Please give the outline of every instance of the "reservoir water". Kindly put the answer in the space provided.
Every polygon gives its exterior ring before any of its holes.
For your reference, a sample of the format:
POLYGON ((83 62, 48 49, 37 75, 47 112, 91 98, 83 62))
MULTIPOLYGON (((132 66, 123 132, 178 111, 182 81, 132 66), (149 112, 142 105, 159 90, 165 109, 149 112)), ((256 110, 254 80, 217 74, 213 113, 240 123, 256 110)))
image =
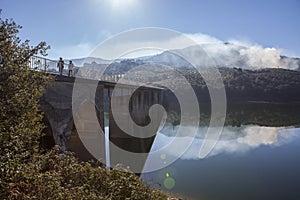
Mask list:
MULTIPOLYGON (((258 123, 253 123, 243 120, 237 125, 230 125, 230 123, 224 126, 221 136, 212 151, 204 158, 199 158, 199 151, 208 126, 200 125, 197 134, 189 148, 173 163, 157 171, 141 174, 142 179, 153 187, 161 189, 174 194, 185 199, 199 199, 218 200, 222 199, 253 200, 261 199, 265 200, 300 199, 300 137, 299 118, 295 118, 299 113, 297 109, 292 108, 288 112, 280 111, 273 113, 268 111, 264 117, 260 108, 258 113, 241 113, 245 116, 252 114, 254 119, 264 118, 258 123), (288 119, 282 116, 293 116, 288 119)), ((181 150, 181 143, 190 136, 188 132, 185 135, 175 136, 178 126, 167 124, 156 136, 151 152, 155 152, 161 148, 168 145, 170 142, 174 142, 178 148, 166 149, 161 156, 162 163, 169 157, 176 155, 176 151, 181 150)), ((146 165, 151 165, 152 161, 150 152, 146 165)), ((229 121, 241 120, 237 118, 229 121)))

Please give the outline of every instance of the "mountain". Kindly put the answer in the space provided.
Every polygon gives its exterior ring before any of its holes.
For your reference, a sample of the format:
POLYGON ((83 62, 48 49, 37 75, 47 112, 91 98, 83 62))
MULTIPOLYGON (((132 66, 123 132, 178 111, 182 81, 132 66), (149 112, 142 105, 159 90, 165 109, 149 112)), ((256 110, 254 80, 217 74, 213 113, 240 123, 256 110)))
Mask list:
MULTIPOLYGON (((192 62, 196 63, 197 67, 204 69, 208 67, 213 66, 220 68, 226 67, 227 68, 237 68, 253 70, 257 70, 267 68, 280 68, 300 71, 300 58, 294 58, 281 55, 279 53, 275 48, 263 48, 259 46, 252 46, 248 47, 236 44, 225 42, 226 43, 202 44, 200 46, 192 46, 182 49, 168 50, 155 55, 140 57, 133 59, 120 59, 113 61, 92 57, 72 59, 76 67, 85 67, 85 73, 90 74, 94 77, 93 73, 98 69, 101 70, 105 68, 110 64, 109 68, 106 70, 106 74, 122 74, 140 65, 147 64, 153 65, 156 64, 168 66, 172 68, 183 69, 193 69, 192 65, 183 57, 188 57, 192 62)), ((68 64, 68 59, 64 61, 68 64)))
POLYGON ((186 67, 190 68, 191 66, 188 62, 178 55, 186 55, 193 60, 199 61, 198 63, 204 67, 206 63, 204 61, 209 57, 214 63, 215 67, 227 67, 234 68, 232 67, 247 69, 253 69, 253 70, 265 68, 281 68, 295 70, 300 70, 300 58, 293 58, 285 56, 280 56, 278 51, 272 48, 264 48, 257 46, 247 47, 239 45, 226 42, 227 43, 205 44, 200 45, 200 49, 195 46, 187 47, 187 48, 168 51, 163 52, 163 53, 142 59, 145 62, 150 62, 167 65, 174 67, 186 68, 186 67))
MULTIPOLYGON (((72 59, 72 63, 73 62, 75 66, 84 66, 84 63, 89 63, 89 64, 93 63, 102 64, 108 64, 112 61, 108 60, 107 60, 100 58, 91 57, 88 57, 84 58, 80 58, 72 59)), ((69 60, 65 60, 68 61, 65 63, 68 63, 69 60)))
POLYGON ((157 63, 159 64, 166 65, 174 67, 187 67, 191 65, 186 61, 186 60, 179 56, 174 52, 170 51, 165 51, 160 54, 155 55, 147 58, 146 59, 142 59, 138 58, 139 59, 146 63, 157 63))

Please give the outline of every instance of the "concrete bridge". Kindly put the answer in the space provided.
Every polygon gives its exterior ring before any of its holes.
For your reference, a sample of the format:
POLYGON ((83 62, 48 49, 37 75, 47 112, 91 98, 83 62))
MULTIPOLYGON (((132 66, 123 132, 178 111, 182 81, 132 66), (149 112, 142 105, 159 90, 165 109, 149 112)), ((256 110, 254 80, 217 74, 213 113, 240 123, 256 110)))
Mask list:
MULTIPOLYGON (((41 109, 44 113, 44 120, 48 127, 45 131, 47 136, 44 139, 48 145, 58 144, 64 150, 72 150, 82 160, 87 160, 94 159, 94 154, 92 155, 90 150, 88 151, 83 144, 82 139, 86 140, 96 148, 98 152, 100 147, 100 155, 109 155, 105 150, 105 140, 98 141, 99 135, 104 133, 109 135, 109 140, 119 147, 128 151, 141 153, 145 153, 149 152, 155 136, 144 138, 140 138, 129 135, 120 129, 116 123, 112 113, 110 104, 111 100, 112 92, 116 86, 116 82, 88 80, 83 79, 77 84, 82 84, 82 88, 87 88, 82 90, 83 98, 80 98, 79 107, 72 113, 72 97, 75 81, 75 77, 70 77, 54 75, 54 79, 46 89, 40 103, 41 109), (94 94, 89 94, 88 88, 96 84, 97 87, 94 100, 89 97, 94 94), (91 113, 96 111, 97 119, 91 118, 91 113), (79 139, 78 131, 85 135, 79 139), (109 127, 109 132, 105 131, 104 127, 109 127), (74 123, 75 118, 80 123, 74 123)), ((154 104, 162 104, 163 98, 163 92, 162 88, 154 87, 139 87, 133 94, 130 99, 129 104, 129 113, 123 113, 120 110, 119 114, 124 123, 131 118, 140 126, 146 126, 149 122, 149 115, 148 117, 149 108, 154 104)), ((119 104, 125 104, 124 98, 126 98, 136 86, 122 84, 118 86, 118 95, 117 99, 119 104)), ((114 152, 110 152, 111 167, 120 162, 114 152)), ((157 116, 157 120, 161 121, 161 116, 157 116)), ((143 135, 143 132, 134 134, 137 135, 143 135)), ((108 160, 105 156, 99 159, 108 160)))

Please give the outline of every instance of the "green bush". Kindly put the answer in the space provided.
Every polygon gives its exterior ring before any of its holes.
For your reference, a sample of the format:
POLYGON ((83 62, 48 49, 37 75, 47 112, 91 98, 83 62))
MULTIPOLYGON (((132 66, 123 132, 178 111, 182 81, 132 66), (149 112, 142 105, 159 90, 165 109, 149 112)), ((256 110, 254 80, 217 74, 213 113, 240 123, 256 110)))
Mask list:
POLYGON ((11 199, 168 199, 167 195, 158 190, 154 190, 145 184, 134 174, 129 172, 117 170, 108 170, 103 167, 98 167, 92 166, 92 163, 82 162, 78 161, 71 153, 59 154, 59 149, 57 146, 56 148, 43 155, 34 155, 31 162, 22 164, 18 173, 9 174, 19 181, 11 182, 1 182, 1 196, 11 199))

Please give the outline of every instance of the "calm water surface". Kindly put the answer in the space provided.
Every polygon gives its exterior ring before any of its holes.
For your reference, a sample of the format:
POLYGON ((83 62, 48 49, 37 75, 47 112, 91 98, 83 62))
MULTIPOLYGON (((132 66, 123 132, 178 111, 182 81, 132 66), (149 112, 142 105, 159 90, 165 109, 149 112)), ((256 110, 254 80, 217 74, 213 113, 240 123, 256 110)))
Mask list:
MULTIPOLYGON (((300 199, 300 129, 292 126, 284 127, 270 127, 255 125, 243 125, 239 127, 225 126, 219 141, 211 153, 203 159, 198 158, 199 151, 207 127, 199 127, 198 133, 189 149, 175 162, 169 166, 158 171, 142 174, 142 178, 153 187, 159 188, 178 195, 186 199, 202 199, 215 200, 219 199, 264 200, 270 199, 274 200, 279 199, 300 199)), ((177 128, 170 125, 161 130, 158 134, 151 150, 153 152, 172 141, 178 143, 178 148, 169 149, 165 150, 161 157, 161 163, 169 156, 176 155, 176 151, 180 150, 180 143, 190 134, 183 135, 179 137, 174 137, 177 128)), ((146 165, 151 165, 151 154, 147 161, 146 165)))

